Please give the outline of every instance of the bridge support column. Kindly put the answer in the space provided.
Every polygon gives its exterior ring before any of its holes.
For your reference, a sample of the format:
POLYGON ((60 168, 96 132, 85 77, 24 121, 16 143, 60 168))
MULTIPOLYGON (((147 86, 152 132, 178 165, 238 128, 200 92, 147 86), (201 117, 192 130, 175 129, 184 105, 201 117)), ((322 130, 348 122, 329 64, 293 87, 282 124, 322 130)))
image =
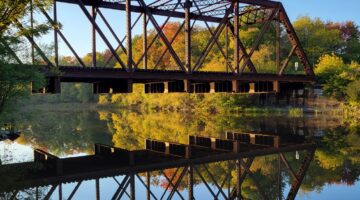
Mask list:
POLYGON ((255 83, 249 83, 249 93, 255 93, 255 83))
POLYGON ((279 81, 273 81, 273 91, 277 93, 281 92, 280 91, 280 88, 279 81))
POLYGON ((238 80, 232 80, 232 92, 234 93, 238 93, 239 91, 239 84, 238 80))
POLYGON ((52 93, 56 94, 61 93, 61 84, 60 79, 59 77, 55 77, 51 79, 50 80, 50 84, 49 89, 50 91, 52 89, 51 93, 52 93), (52 87, 54 88, 51 88, 52 87))
POLYGON ((216 92, 215 89, 215 82, 210 82, 210 93, 215 93, 216 92))
POLYGON ((164 93, 169 93, 169 83, 168 82, 164 82, 164 93))
POLYGON ((184 80, 184 92, 189 93, 193 92, 191 90, 191 81, 189 80, 184 80))

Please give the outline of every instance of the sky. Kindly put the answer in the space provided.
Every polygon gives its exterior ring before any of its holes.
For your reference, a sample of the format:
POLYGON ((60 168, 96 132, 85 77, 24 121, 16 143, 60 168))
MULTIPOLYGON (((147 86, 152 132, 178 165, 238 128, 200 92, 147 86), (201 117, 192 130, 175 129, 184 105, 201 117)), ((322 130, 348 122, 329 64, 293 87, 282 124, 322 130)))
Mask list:
MULTIPOLYGON (((317 17, 325 21, 334 21, 341 22, 351 20, 360 25, 360 0, 281 0, 292 22, 300 16, 308 16, 315 19, 317 17)), ((58 19, 62 26, 62 32, 69 41, 80 56, 84 56, 91 51, 91 27, 88 20, 77 5, 70 4, 58 3, 58 19)), ((106 9, 101 10, 121 40, 125 34, 125 12, 114 11, 106 9)), ((117 46, 117 42, 112 36, 101 20, 98 20, 98 23, 114 48, 117 46)), ((53 44, 53 33, 49 33, 41 38, 37 38, 40 44, 53 44)), ((71 52, 60 38, 59 51, 60 55, 72 56, 71 52)), ((106 46, 98 34, 97 36, 97 48, 99 52, 104 51, 106 46)), ((132 35, 140 34, 142 28, 141 19, 138 24, 134 29, 132 35)), ((157 18, 159 24, 161 24, 165 17, 157 18)), ((138 14, 133 14, 132 18, 133 22, 137 18, 138 14)), ((45 19, 39 15, 36 17, 40 21, 45 19)))

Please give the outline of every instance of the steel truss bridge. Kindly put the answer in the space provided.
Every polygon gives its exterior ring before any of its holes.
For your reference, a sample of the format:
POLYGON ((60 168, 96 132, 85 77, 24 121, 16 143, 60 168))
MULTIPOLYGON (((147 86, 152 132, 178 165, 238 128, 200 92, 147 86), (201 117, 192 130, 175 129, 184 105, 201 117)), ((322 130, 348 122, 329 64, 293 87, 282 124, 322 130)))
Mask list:
MULTIPOLYGON (((284 89, 301 88, 306 83, 312 83, 315 79, 313 69, 308 60, 283 5, 279 2, 263 0, 155 0, 151 2, 142 0, 54 0, 52 16, 40 6, 41 13, 52 26, 54 30, 54 58, 49 59, 30 34, 24 35, 32 45, 32 56, 36 51, 48 69, 55 68, 60 69, 60 74, 45 73, 50 80, 47 88, 47 92, 57 93, 61 91, 60 82, 79 82, 94 83, 94 93, 125 93, 132 92, 132 83, 145 83, 145 92, 150 93, 187 92, 232 92, 237 93, 278 92, 284 89), (66 3, 79 7, 92 27, 92 61, 92 66, 86 66, 60 28, 57 13, 57 3, 66 3), (252 61, 254 53, 261 43, 264 36, 272 28, 276 29, 276 63, 274 67, 276 73, 258 73, 258 67, 252 61), (171 70, 158 70, 156 66, 149 66, 149 50, 158 38, 165 46, 156 65, 162 62, 162 59, 167 52, 176 63, 171 70), (193 29, 195 22, 203 22, 210 35, 210 38, 198 58, 194 59, 191 48, 193 29), (121 22, 126 33, 125 38, 121 40, 101 11, 105 9, 109 9, 126 13, 125 23, 121 22), (226 61, 224 65, 224 72, 209 72, 201 70, 213 47, 217 48, 226 61), (73 53, 79 66, 59 66, 59 53, 58 42, 60 38, 73 53), (257 24, 260 28, 260 32, 250 48, 246 48, 240 36, 240 28, 257 24), (143 51, 140 58, 135 58, 133 52, 133 28, 142 21, 142 29, 143 51), (98 38, 102 40, 111 54, 107 59, 104 66, 98 66, 96 55, 98 38), (297 58, 305 71, 300 75, 291 75, 285 73, 288 66, 293 56, 297 58), (183 21, 172 38, 166 36, 163 29, 171 18, 183 21), (182 32, 184 32, 183 50, 185 48, 185 56, 181 57, 177 51, 172 46, 175 39, 182 32), (280 40, 281 34, 287 34, 291 48, 287 57, 280 54, 281 44, 280 40), (100 19, 118 44, 114 47, 99 24, 100 19), (115 60, 121 68, 117 69, 106 66, 111 60, 115 60), (150 24, 155 32, 155 38, 149 39, 148 33, 150 24), (225 47, 220 45, 219 38, 223 34, 226 38, 225 47), (161 25, 159 22, 159 17, 167 18, 161 25), (126 55, 121 58, 118 53, 120 50, 126 55), (233 49, 233 55, 229 55, 229 48, 233 49), (215 28, 211 28, 210 24, 215 24, 215 28), (230 36, 234 42, 230 45, 230 36), (281 25, 285 31, 281 32, 281 25)), ((17 21, 14 26, 20 30, 24 30, 24 25, 17 21)), ((20 59, 16 57, 17 62, 22 63, 20 59)), ((32 6, 38 6, 34 1, 32 6)), ((78 23, 75 18, 73 23, 78 23)))
POLYGON ((0 168, 2 172, 1 176, 6 179, 10 176, 15 176, 13 181, 7 183, 0 190, 0 195, 7 195, 12 199, 28 188, 35 188, 37 192, 40 187, 47 186, 51 188, 44 194, 44 199, 54 198, 58 195, 59 199, 73 199, 82 183, 87 180, 95 180, 94 188, 96 197, 93 199, 100 199, 101 193, 101 178, 113 178, 117 187, 111 199, 120 199, 124 198, 135 199, 136 187, 145 188, 147 199, 171 199, 175 197, 186 199, 180 191, 179 187, 185 183, 188 194, 188 199, 194 199, 194 177, 201 181, 215 199, 243 199, 241 187, 244 180, 250 178, 254 183, 263 199, 269 199, 263 187, 271 187, 262 185, 256 180, 255 175, 250 169, 255 158, 270 155, 278 155, 278 169, 273 172, 278 174, 278 188, 274 192, 278 193, 278 199, 294 199, 299 189, 308 168, 314 156, 316 145, 305 141, 305 136, 283 135, 278 135, 259 133, 248 133, 226 132, 226 138, 214 138, 190 135, 188 144, 183 144, 159 141, 150 139, 145 140, 145 150, 128 150, 100 144, 95 144, 95 154, 81 157, 60 158, 39 149, 34 150, 34 161, 30 162, 2 165, 0 168), (153 172, 165 177, 168 183, 161 196, 157 196, 152 189, 151 182, 153 172), (227 162, 228 167, 233 166, 234 168, 225 171, 221 180, 217 180, 209 167, 213 162, 227 162), (299 151, 303 155, 298 167, 291 166, 285 153, 299 151), (282 185, 282 174, 285 170, 292 178, 289 193, 284 197, 284 189, 282 185), (69 197, 63 194, 62 186, 67 183, 75 183, 75 187, 70 192, 69 197), (236 173, 236 184, 229 183, 231 178, 233 169, 236 173), (165 173, 165 169, 177 169, 170 175, 165 173), (17 175, 8 172, 16 169, 17 175))

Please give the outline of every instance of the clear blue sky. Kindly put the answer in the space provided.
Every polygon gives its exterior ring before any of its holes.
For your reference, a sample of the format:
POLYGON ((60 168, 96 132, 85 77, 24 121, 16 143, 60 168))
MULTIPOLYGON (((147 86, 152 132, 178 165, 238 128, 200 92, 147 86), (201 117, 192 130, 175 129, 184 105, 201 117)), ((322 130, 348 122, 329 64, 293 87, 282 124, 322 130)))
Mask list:
MULTIPOLYGON (((306 15, 313 18, 318 17, 323 20, 338 21, 340 22, 350 20, 354 21, 360 26, 360 0, 281 0, 289 16, 292 21, 301 16, 306 15)), ((90 24, 78 6, 71 4, 58 3, 58 17, 63 27, 62 31, 73 46, 80 56, 84 56, 86 53, 91 52, 91 39, 90 24)), ((108 19, 113 28, 121 39, 125 33, 125 13, 104 9, 103 8, 103 13, 108 19)), ((60 44, 59 51, 61 55, 72 55, 71 51, 66 47, 65 43, 60 40, 60 44)), ((107 30, 104 24, 99 20, 99 24, 102 28, 115 48, 118 44, 116 42, 107 30)), ((49 34, 40 39, 40 43, 45 44, 43 43, 49 44, 53 42, 53 33, 49 33, 49 34)), ((98 45, 98 51, 102 51, 107 48, 99 36, 98 37, 97 47, 98 45)), ((134 29, 133 34, 139 34, 141 30, 141 22, 134 29)), ((158 18, 160 25, 164 18, 158 18)), ((134 21, 138 14, 135 14, 132 17, 134 21)))

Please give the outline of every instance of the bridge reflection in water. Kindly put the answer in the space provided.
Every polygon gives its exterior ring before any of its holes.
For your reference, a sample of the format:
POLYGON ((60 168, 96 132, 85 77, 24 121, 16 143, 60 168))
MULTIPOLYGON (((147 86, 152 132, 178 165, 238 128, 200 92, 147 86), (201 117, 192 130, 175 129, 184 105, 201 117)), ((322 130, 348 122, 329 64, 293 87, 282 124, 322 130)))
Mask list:
POLYGON ((306 141, 304 136, 281 136, 259 133, 242 133, 226 132, 226 138, 213 138, 190 135, 188 144, 180 144, 147 139, 145 149, 132 151, 101 144, 95 144, 95 154, 86 156, 65 158, 60 158, 38 149, 34 149, 34 161, 30 162, 2 165, 0 171, 3 181, 0 185, 0 196, 9 199, 23 198, 24 193, 32 199, 73 199, 84 182, 91 180, 95 183, 92 190, 87 184, 87 191, 95 190, 93 199, 108 199, 103 197, 102 189, 106 189, 108 184, 101 185, 104 180, 109 183, 109 179, 113 179, 112 186, 117 185, 111 196, 107 191, 106 195, 113 199, 196 199, 195 193, 199 192, 210 195, 211 199, 244 199, 242 190, 244 181, 250 179, 259 192, 260 198, 267 199, 294 199, 299 189, 308 168, 314 156, 316 145, 306 141), (270 173, 277 175, 277 182, 270 185, 265 185, 257 178, 255 173, 250 170, 256 157, 277 156, 277 168, 270 173), (284 195, 283 172, 291 174, 292 179, 289 191, 284 195), (302 161, 295 166, 288 161, 289 157, 285 154, 295 152, 297 156, 301 153, 302 161), (73 184, 71 191, 63 192, 63 186, 69 183, 73 184), (165 184, 157 183, 158 177, 165 178, 165 184), (270 195, 266 189, 275 186, 276 190, 271 189, 270 192, 275 193, 270 195), (201 191, 197 191, 195 186, 202 184, 201 191))

